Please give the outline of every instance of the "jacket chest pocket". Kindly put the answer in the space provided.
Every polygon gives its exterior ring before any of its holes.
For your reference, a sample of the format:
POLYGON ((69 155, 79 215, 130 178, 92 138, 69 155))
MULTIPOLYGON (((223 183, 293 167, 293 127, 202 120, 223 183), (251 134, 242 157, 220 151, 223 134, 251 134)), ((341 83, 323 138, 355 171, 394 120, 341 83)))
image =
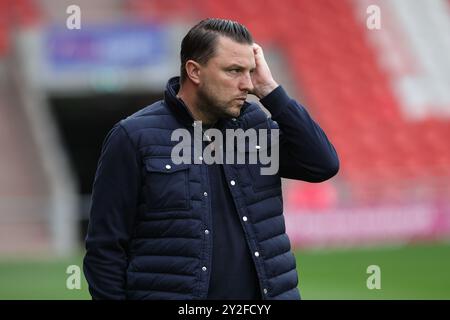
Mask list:
POLYGON ((269 166, 264 166, 260 164, 250 164, 246 166, 250 177, 252 186, 254 191, 263 191, 269 189, 277 188, 281 187, 281 180, 278 174, 269 175, 265 175, 261 173, 261 168, 269 166))
POLYGON ((249 178, 249 182, 252 186, 253 190, 256 192, 279 188, 281 187, 281 180, 278 174, 278 166, 273 163, 279 159, 273 155, 274 156, 269 157, 272 153, 271 149, 267 150, 267 145, 264 149, 260 146, 252 146, 246 141, 244 152, 238 153, 245 162, 244 166, 247 171, 249 178), (267 170, 261 170, 261 169, 270 167, 269 173, 272 172, 272 174, 268 174, 267 170), (263 153, 264 157, 264 164, 261 163, 263 153))
POLYGON ((147 207, 152 211, 186 210, 190 208, 189 181, 189 165, 185 164, 173 164, 170 157, 151 157, 145 159, 146 179, 145 177, 144 195, 146 199, 147 207))
POLYGON ((281 180, 278 174, 278 166, 273 163, 274 161, 278 161, 278 158, 268 156, 271 155, 271 152, 267 150, 267 147, 263 148, 259 146, 251 146, 246 143, 245 149, 245 153, 241 154, 245 159, 245 166, 249 176, 250 183, 254 191, 257 192, 281 187, 281 180), (269 167, 273 169, 268 171, 273 173, 272 174, 268 174, 267 170, 260 170, 264 168, 269 169, 269 167), (261 162, 262 158, 262 152, 264 155, 264 166, 261 162))

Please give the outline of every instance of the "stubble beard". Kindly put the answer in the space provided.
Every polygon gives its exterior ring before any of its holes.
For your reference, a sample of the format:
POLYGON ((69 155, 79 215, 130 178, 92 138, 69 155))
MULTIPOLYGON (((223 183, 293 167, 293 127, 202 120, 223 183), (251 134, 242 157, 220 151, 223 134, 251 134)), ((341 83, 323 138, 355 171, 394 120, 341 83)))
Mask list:
POLYGON ((238 117, 240 113, 240 107, 238 112, 232 112, 237 108, 231 104, 236 103, 236 100, 233 100, 227 103, 221 102, 214 98, 214 97, 207 88, 203 87, 198 89, 198 98, 199 108, 203 113, 208 114, 213 114, 215 118, 219 119, 222 118, 227 118, 238 117))

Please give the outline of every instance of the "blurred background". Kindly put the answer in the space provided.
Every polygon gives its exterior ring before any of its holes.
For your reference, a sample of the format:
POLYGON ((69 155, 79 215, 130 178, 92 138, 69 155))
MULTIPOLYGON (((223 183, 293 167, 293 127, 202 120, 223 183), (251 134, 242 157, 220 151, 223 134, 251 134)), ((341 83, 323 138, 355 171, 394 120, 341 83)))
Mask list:
POLYGON ((179 73, 179 51, 182 37, 196 22, 206 17, 218 17, 236 20, 246 25, 263 49, 274 75, 290 94, 305 106, 325 131, 337 150, 341 161, 340 174, 325 183, 315 184, 290 180, 283 180, 286 227, 298 259, 299 285, 303 299, 450 299, 450 0, 370 0, 229 0, 223 1, 201 0, 0 0, 0 299, 90 299, 82 274, 81 290, 69 290, 66 285, 68 265, 82 266, 83 246, 89 214, 91 188, 103 139, 117 121, 162 98, 166 79, 179 73), (367 289, 367 267, 377 265, 381 272, 381 289, 367 289), (77 7, 80 11, 80 29, 75 28, 77 7))

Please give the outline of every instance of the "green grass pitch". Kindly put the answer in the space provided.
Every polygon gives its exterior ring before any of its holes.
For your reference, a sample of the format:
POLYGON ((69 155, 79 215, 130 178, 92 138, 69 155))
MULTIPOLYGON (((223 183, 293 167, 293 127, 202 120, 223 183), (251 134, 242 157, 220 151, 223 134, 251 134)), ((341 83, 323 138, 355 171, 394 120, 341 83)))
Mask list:
MULTIPOLYGON (((450 243, 441 243, 387 247, 350 249, 300 250, 296 251, 297 264, 299 273, 299 287, 303 299, 450 299, 450 243), (366 283, 369 275, 366 268, 371 265, 376 265, 380 267, 381 275, 381 289, 368 289, 366 283)), ((81 290, 76 289, 70 290, 66 288, 66 268, 70 265, 82 266, 82 253, 72 258, 60 259, 9 259, 0 256, 0 299, 90 299, 86 281, 82 275, 81 290)))

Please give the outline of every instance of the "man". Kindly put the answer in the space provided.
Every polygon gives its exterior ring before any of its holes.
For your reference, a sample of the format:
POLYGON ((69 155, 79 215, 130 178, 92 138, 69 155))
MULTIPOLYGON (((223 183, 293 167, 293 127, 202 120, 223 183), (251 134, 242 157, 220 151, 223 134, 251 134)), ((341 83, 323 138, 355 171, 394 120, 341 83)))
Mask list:
MULTIPOLYGON (((145 108, 116 124, 105 139, 93 187, 91 213, 86 244, 87 251, 84 261, 84 271, 93 299, 300 299, 295 259, 285 230, 280 177, 316 182, 327 180, 337 173, 339 164, 335 150, 320 127, 311 119, 305 108, 289 97, 273 78, 264 57, 261 47, 254 43, 248 30, 239 23, 220 19, 205 19, 192 28, 184 38, 181 45, 181 77, 169 79, 163 99, 145 108), (224 133, 230 130, 266 129, 270 132, 279 130, 278 146, 268 145, 273 150, 279 150, 279 171, 272 175, 261 175, 262 164, 223 163, 207 164, 201 155, 190 163, 174 161, 172 151, 178 142, 171 139, 172 133, 179 128, 193 135, 198 125, 219 130, 224 133), (255 104, 244 101, 248 94, 256 95, 271 114, 271 119, 255 104)), ((236 151, 227 147, 215 148, 215 153, 236 151)), ((210 141, 202 136, 202 148, 209 146, 210 141)))

